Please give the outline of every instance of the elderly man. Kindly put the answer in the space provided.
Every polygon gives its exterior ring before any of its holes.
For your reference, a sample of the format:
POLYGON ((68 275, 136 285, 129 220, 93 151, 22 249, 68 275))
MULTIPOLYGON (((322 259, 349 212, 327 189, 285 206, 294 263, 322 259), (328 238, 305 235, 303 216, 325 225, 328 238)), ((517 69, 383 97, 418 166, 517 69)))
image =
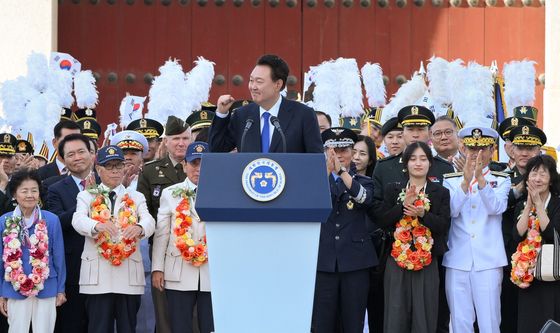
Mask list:
POLYGON ((101 185, 92 187, 78 194, 76 211, 72 220, 72 225, 78 233, 86 237, 79 277, 80 293, 86 294, 86 309, 89 321, 88 332, 114 332, 115 324, 118 332, 135 332, 138 309, 140 305, 140 298, 144 291, 145 279, 141 253, 138 248, 140 239, 151 236, 155 228, 155 221, 149 213, 144 196, 139 192, 127 189, 122 185, 124 178, 124 154, 119 147, 109 145, 98 150, 96 170, 101 180, 101 185))
POLYGON ((139 175, 143 168, 144 162, 143 157, 149 152, 149 144, 147 138, 138 132, 129 130, 125 130, 115 134, 110 140, 110 144, 120 147, 123 151, 125 159, 125 179, 123 185, 128 188, 136 190, 139 175))
POLYGON ((209 271, 207 261, 205 226, 198 216, 194 208, 202 154, 208 151, 208 145, 204 142, 196 141, 189 145, 186 156, 182 164, 187 177, 183 182, 169 187, 163 191, 154 240, 152 274, 152 284, 157 288, 165 291, 168 300, 170 321, 172 332, 193 332, 193 307, 197 305, 198 326, 201 333, 209 333, 214 331, 210 291, 209 271), (188 218, 192 223, 187 227, 181 225, 188 218), (181 209, 190 211, 190 216, 181 213, 181 209), (194 249, 191 255, 190 248, 194 249))

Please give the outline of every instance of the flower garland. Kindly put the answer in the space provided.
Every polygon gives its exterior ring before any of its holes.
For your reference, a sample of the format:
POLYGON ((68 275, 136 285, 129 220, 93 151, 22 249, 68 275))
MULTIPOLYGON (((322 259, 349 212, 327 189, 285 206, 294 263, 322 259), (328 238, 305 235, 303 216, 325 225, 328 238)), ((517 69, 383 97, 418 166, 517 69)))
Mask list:
POLYGON ((108 192, 100 187, 88 189, 91 194, 97 195, 91 204, 90 218, 101 223, 114 223, 120 232, 117 240, 113 239, 108 232, 100 232, 96 239, 96 243, 99 253, 114 266, 119 266, 126 259, 135 252, 137 244, 137 239, 127 239, 122 237, 122 232, 129 227, 137 224, 136 208, 135 204, 127 192, 121 200, 117 218, 113 217, 108 207, 108 192))
POLYGON ((518 244, 516 251, 511 258, 512 271, 511 269, 510 279, 514 284, 523 289, 529 287, 534 278, 534 274, 537 258, 541 249, 542 238, 540 231, 540 223, 533 206, 529 214, 527 237, 523 241, 518 244))
POLYGON ((44 281, 48 278, 49 274, 48 234, 45 220, 41 219, 36 222, 34 234, 25 239, 29 246, 29 259, 31 266, 31 273, 27 275, 24 272, 22 258, 22 228, 21 226, 22 220, 21 216, 11 216, 6 219, 5 224, 5 229, 3 233, 3 241, 4 245, 2 258, 4 263, 5 272, 4 279, 12 284, 14 290, 27 297, 32 296, 36 296, 44 287, 44 281))
POLYGON ((183 259, 193 265, 199 267, 208 261, 206 234, 201 240, 200 238, 198 242, 193 239, 192 220, 190 209, 190 204, 189 199, 195 196, 194 190, 178 188, 173 191, 172 195, 176 198, 180 197, 181 199, 175 210, 176 214, 173 232, 176 237, 175 244, 176 248, 180 251, 183 259))
MULTIPOLYGON (((394 233, 395 242, 393 242, 391 255, 395 260, 398 266, 404 269, 417 271, 422 269, 430 264, 432 260, 431 249, 433 245, 433 240, 430 229, 420 223, 417 217, 405 216, 396 224, 396 229, 394 233), (414 244, 415 250, 411 249, 414 244)), ((427 196, 421 190, 413 204, 416 207, 424 207, 425 211, 429 211, 430 207, 430 201, 427 196)), ((403 203, 406 195, 406 189, 403 189, 399 196, 398 200, 403 203)))

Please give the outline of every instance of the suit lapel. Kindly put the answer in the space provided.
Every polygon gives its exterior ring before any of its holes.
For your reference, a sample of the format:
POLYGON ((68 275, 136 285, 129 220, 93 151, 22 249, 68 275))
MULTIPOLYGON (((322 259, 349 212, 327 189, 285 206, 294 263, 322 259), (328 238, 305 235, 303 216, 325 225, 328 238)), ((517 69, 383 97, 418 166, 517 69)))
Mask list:
POLYGON ((161 167, 160 165, 160 171, 162 171, 164 175, 175 183, 177 183, 181 181, 178 176, 176 171, 168 155, 165 160, 165 165, 164 163, 161 167))
POLYGON ((74 181, 72 177, 73 176, 67 176, 64 180, 65 186, 66 184, 65 188, 67 188, 70 193, 71 196, 75 196, 81 191, 77 184, 74 181))
MULTIPOLYGON (((285 134, 286 134, 289 126, 293 117, 293 113, 291 109, 291 105, 289 103, 285 98, 281 97, 282 99, 278 115, 279 122, 282 129, 285 134)), ((269 152, 281 152, 281 137, 277 130, 274 129, 269 152)))

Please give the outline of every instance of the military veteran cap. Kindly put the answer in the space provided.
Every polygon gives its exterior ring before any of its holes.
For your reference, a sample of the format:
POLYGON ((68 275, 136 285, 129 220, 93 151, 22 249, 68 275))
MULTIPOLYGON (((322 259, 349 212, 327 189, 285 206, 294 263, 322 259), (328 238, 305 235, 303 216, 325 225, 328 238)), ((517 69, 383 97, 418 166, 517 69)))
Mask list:
POLYGON ((459 138, 463 139, 463 144, 468 147, 485 147, 489 146, 494 145, 498 137, 498 133, 493 129, 489 127, 475 126, 470 126, 464 128, 460 130, 458 134, 459 138))
POLYGON ((340 127, 343 127, 351 130, 357 133, 361 133, 361 121, 360 117, 343 117, 339 118, 339 123, 340 127))
POLYGON ((362 123, 366 123, 366 122, 370 123, 380 129, 382 128, 381 118, 383 109, 380 107, 376 107, 372 108, 366 108, 364 109, 364 113, 362 117, 362 123))
POLYGON ((15 155, 16 150, 15 149, 18 140, 17 139, 14 135, 7 133, 1 133, 0 136, 0 155, 7 156, 11 156, 15 155))
POLYGON ((166 122, 165 129, 165 135, 167 136, 180 134, 184 132, 188 129, 188 125, 182 120, 174 116, 169 116, 166 122))
POLYGON ((349 129, 341 127, 333 127, 328 129, 327 129, 321 133, 322 142, 325 148, 342 148, 349 147, 353 146, 358 139, 357 134, 353 131, 349 129))
POLYGON ((194 131, 199 130, 206 127, 210 127, 210 126, 215 115, 215 112, 206 110, 199 110, 201 111, 196 111, 191 114, 186 120, 187 125, 190 126, 191 130, 194 131))
POLYGON ((99 123, 95 120, 91 119, 81 119, 76 121, 78 125, 82 130, 82 134, 83 134, 89 138, 96 140, 98 139, 101 134, 101 127, 99 123))
POLYGON ((536 125, 537 121, 538 109, 532 106, 518 106, 513 109, 513 113, 515 117, 522 118, 524 118, 530 120, 534 126, 536 125))
POLYGON ((148 152, 148 143, 147 139, 143 135, 138 132, 130 130, 125 130, 120 132, 119 132, 112 136, 110 142, 111 145, 115 145, 119 147, 123 150, 132 150, 139 151, 145 154, 148 152))
POLYGON ((74 112, 75 120, 78 121, 84 119, 94 120, 97 121, 95 109, 89 108, 85 108, 83 109, 78 109, 78 110, 74 112))
POLYGON ((202 154, 208 152, 209 148, 208 144, 205 142, 199 141, 195 141, 190 144, 187 148, 187 150, 185 156, 185 161, 190 162, 191 162, 202 157, 202 154))
POLYGON ((417 105, 410 105, 402 108, 398 113, 398 119, 403 127, 408 126, 431 126, 435 121, 434 115, 431 110, 425 107, 417 105))
POLYGON ((547 142, 547 138, 544 132, 540 128, 533 126, 525 125, 513 128, 509 134, 510 141, 515 145, 520 146, 542 146, 547 142))
POLYGON ((117 146, 113 145, 109 145, 101 148, 98 150, 96 158, 96 162, 101 165, 103 165, 110 161, 115 160, 123 161, 125 160, 123 150, 117 146))
POLYGON ((389 132, 394 131, 403 131, 402 125, 399 122, 397 117, 393 117, 386 121, 383 125, 381 129, 381 132, 383 136, 387 135, 389 132))
POLYGON ((137 119, 129 123, 125 130, 132 130, 138 132, 143 135, 148 139, 152 139, 161 137, 163 135, 164 129, 163 125, 157 121, 152 119, 146 118, 140 118, 142 119, 137 119))
POLYGON ((30 142, 26 140, 18 139, 15 148, 16 153, 27 154, 25 153, 32 154, 34 153, 34 148, 30 142))
POLYGON ((498 131, 500 135, 500 137, 504 140, 509 140, 509 134, 512 129, 518 126, 531 125, 533 125, 531 121, 525 118, 518 117, 514 116, 515 117, 510 117, 506 118, 499 124, 498 131))

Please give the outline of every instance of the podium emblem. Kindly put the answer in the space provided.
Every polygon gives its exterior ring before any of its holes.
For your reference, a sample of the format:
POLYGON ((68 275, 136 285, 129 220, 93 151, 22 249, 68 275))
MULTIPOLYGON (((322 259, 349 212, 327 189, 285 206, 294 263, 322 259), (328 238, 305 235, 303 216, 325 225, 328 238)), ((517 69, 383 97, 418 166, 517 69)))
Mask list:
POLYGON ((285 185, 285 174, 280 164, 273 160, 268 158, 260 158, 250 162, 245 168, 242 174, 242 185, 245 192, 248 196, 257 201, 266 202, 273 200, 281 194, 285 185))

